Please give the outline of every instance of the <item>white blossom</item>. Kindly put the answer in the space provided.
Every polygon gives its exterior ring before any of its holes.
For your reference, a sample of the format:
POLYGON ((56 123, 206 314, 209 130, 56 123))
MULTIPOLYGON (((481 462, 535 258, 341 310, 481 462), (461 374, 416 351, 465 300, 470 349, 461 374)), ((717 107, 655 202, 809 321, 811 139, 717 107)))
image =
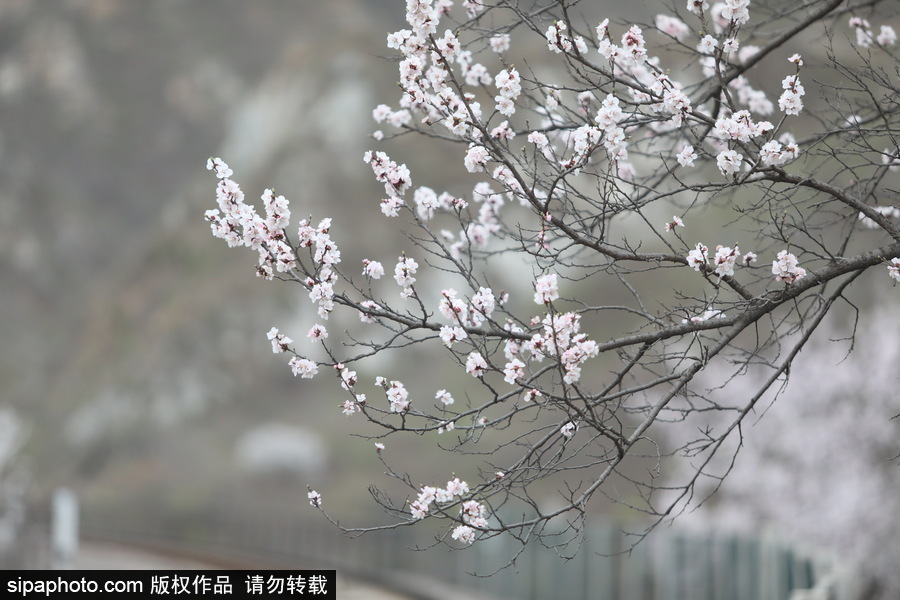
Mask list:
MULTIPOLYGON (((872 206, 870 208, 884 217, 889 218, 900 219, 900 207, 886 205, 884 206, 872 206)), ((872 229, 879 227, 877 222, 860 211, 858 215, 858 219, 861 225, 867 228, 872 229)))
POLYGON ((735 264, 740 255, 739 249, 736 244, 733 248, 721 246, 716 246, 716 253, 714 256, 713 261, 715 272, 720 278, 724 276, 733 276, 735 264))
POLYGON ((439 336, 442 341, 448 348, 452 348, 453 344, 465 339, 469 336, 462 327, 456 326, 442 326, 439 332, 439 336))
POLYGON ((655 26, 660 31, 679 41, 690 35, 691 30, 684 22, 677 18, 662 14, 655 15, 655 26))
POLYGON ((315 324, 307 333, 307 338, 313 341, 323 340, 328 337, 328 333, 325 327, 319 324, 315 324))
POLYGON ((684 227, 684 223, 682 219, 677 216, 673 216, 672 222, 666 223, 665 228, 666 232, 672 231, 677 226, 684 227))
POLYGON ((452 405, 455 401, 452 395, 444 389, 441 389, 436 392, 435 399, 439 400, 444 406, 452 405))
POLYGON ((694 161, 697 157, 697 156, 692 145, 686 144, 676 156, 676 158, 679 164, 684 167, 694 167, 694 161))
POLYGON ((806 276, 806 270, 799 266, 797 258, 786 250, 781 250, 777 256, 777 260, 773 261, 772 272, 776 277, 776 280, 791 284, 798 280, 806 276))
POLYGON ((701 314, 690 317, 690 319, 683 319, 682 323, 694 322, 692 323, 704 322, 716 318, 723 318, 725 317, 724 313, 720 310, 714 309, 707 309, 701 314))
POLYGON ((363 259, 364 268, 363 273, 364 275, 373 279, 380 279, 384 275, 385 271, 383 266, 380 262, 367 259, 363 259))
POLYGON ((537 389, 529 389, 523 394, 522 398, 524 402, 532 402, 544 396, 541 391, 537 389))
POLYGON ((733 150, 724 150, 717 155, 717 165, 722 175, 726 176, 737 173, 740 168, 743 157, 744 156, 733 150))
POLYGON ((540 276, 534 282, 535 287, 534 302, 538 304, 547 304, 559 298, 557 283, 557 276, 554 272, 540 276))
POLYGON ((311 379, 318 373, 318 365, 313 361, 306 359, 297 357, 293 357, 288 363, 291 368, 294 376, 301 376, 301 378, 311 379))
POLYGON ((452 539, 459 541, 466 544, 472 544, 475 540, 475 530, 466 525, 458 525, 453 531, 451 535, 452 539))
POLYGON ((806 93, 797 75, 790 75, 783 80, 782 85, 784 91, 779 99, 779 108, 787 115, 798 115, 803 107, 801 97, 806 93))
POLYGON ((216 172, 216 176, 221 179, 225 179, 229 178, 233 175, 233 171, 220 157, 211 158, 208 159, 207 166, 207 170, 213 170, 216 172))
POLYGON ((267 337, 271 343, 273 353, 283 353, 289 350, 289 346, 293 343, 292 339, 280 333, 276 327, 272 327, 267 334, 267 337))
POLYGON ((695 249, 691 250, 686 258, 688 265, 699 272, 703 266, 707 266, 708 256, 708 248, 701 243, 697 243, 695 249))
POLYGON ((900 283, 900 258, 891 258, 891 264, 887 267, 891 278, 900 283))
POLYGON ((482 146, 474 146, 468 149, 464 162, 466 169, 471 173, 485 170, 485 166, 488 160, 490 160, 490 156, 486 148, 482 146))
POLYGON ((709 4, 704 0, 687 0, 687 4, 686 6, 687 10, 693 13, 698 15, 705 11, 709 9, 709 4))
POLYGON ((418 267, 418 263, 413 259, 404 255, 399 258, 394 271, 394 278, 398 285, 402 287, 410 287, 417 279, 413 276, 416 274, 418 267))
POLYGON ((697 47, 697 51, 703 54, 712 54, 718 46, 718 40, 710 35, 705 35, 701 40, 697 47))
POLYGON ((502 53, 508 50, 510 46, 510 35, 507 33, 500 33, 502 34, 497 34, 491 37, 490 44, 492 50, 497 53, 502 53))
POLYGON ((409 394, 402 382, 396 381, 390 381, 389 385, 386 391, 386 395, 390 402, 390 411, 398 413, 405 412, 409 409, 409 394))
POLYGON ((524 370, 525 365, 521 360, 514 358, 504 366, 504 380, 506 383, 513 384, 518 380, 523 378, 525 373, 524 370))
POLYGON ((894 29, 890 26, 886 25, 882 25, 876 40, 881 46, 891 46, 895 44, 897 40, 897 35, 894 29))
POLYGON ((488 364, 482 355, 478 352, 472 352, 467 356, 466 365, 466 372, 470 374, 474 377, 482 377, 488 368, 488 364))

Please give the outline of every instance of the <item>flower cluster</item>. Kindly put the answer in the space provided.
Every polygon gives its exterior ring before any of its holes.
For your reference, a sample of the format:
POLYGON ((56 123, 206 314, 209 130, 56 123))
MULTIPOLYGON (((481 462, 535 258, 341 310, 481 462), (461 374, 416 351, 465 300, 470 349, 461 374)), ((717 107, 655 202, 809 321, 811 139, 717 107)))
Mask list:
POLYGON ((704 0, 687 0, 687 10, 697 15, 702 15, 705 11, 709 9, 709 4, 704 0))
MULTIPOLYGON (((887 218, 900 219, 900 207, 886 205, 884 206, 876 206, 870 207, 876 212, 887 218)), ((861 212, 858 215, 858 219, 861 225, 866 228, 873 229, 878 227, 878 223, 861 212)))
POLYGON ((398 285, 404 288, 401 296, 408 297, 412 295, 412 286, 416 280, 415 275, 418 269, 418 263, 410 257, 404 255, 399 258, 394 270, 394 278, 398 285))
POLYGON ((478 145, 474 145, 468 149, 464 162, 466 169, 471 173, 485 170, 485 166, 490 159, 490 155, 485 147, 478 145))
POLYGON ((891 264, 888 265, 888 273, 894 281, 900 282, 900 258, 891 258, 891 264))
POLYGON ((589 51, 587 45, 583 37, 577 35, 572 37, 567 34, 568 26, 564 21, 558 21, 547 29, 545 36, 547 43, 548 49, 555 53, 571 53, 575 48, 580 54, 585 54, 589 51))
POLYGON ((721 140, 737 140, 743 142, 748 142, 753 138, 765 135, 771 132, 774 128, 773 124, 767 121, 754 122, 749 111, 745 110, 740 110, 729 116, 718 118, 712 131, 713 136, 721 140))
POLYGON ((398 111, 393 111, 388 105, 380 104, 373 110, 372 117, 378 123, 386 122, 397 128, 403 127, 409 123, 411 119, 411 114, 406 108, 398 111))
POLYGON ((594 119, 604 140, 604 145, 611 158, 624 160, 628 159, 625 141, 625 130, 618 124, 626 117, 618 98, 612 94, 608 94, 604 99, 594 119))
POLYGON ((403 203, 402 197, 412 184, 410 172, 405 164, 399 164, 394 161, 384 152, 373 152, 369 151, 364 154, 364 161, 370 165, 377 181, 383 183, 388 198, 382 201, 382 211, 388 216, 397 216, 400 207, 403 203))
POLYGON ((637 62, 642 62, 648 57, 642 30, 636 25, 632 25, 623 35, 621 39, 621 47, 623 56, 627 59, 637 62))
POLYGON ((462 518, 465 523, 477 529, 483 529, 488 526, 487 515, 487 510, 484 505, 474 500, 468 500, 463 503, 460 512, 462 518))
POLYGON ((346 400, 341 404, 342 410, 342 414, 349 416, 354 414, 360 410, 360 404, 358 401, 350 400, 346 400))
POLYGON ((690 27, 678 18, 663 14, 657 14, 654 22, 657 29, 661 32, 679 41, 681 41, 692 33, 690 27))
POLYGON ((708 248, 701 243, 697 243, 696 248, 690 251, 686 258, 688 265, 698 272, 708 263, 708 248))
POLYGON ((377 320, 371 311, 382 309, 377 303, 371 300, 364 300, 358 304, 362 310, 358 310, 358 315, 361 322, 366 323, 375 323, 377 320))
POLYGON ((763 165, 770 166, 781 166, 795 159, 799 154, 799 147, 790 134, 784 134, 780 140, 771 140, 764 144, 760 150, 760 158, 763 165))
POLYGON ((357 373, 344 365, 343 363, 338 363, 334 365, 334 369, 338 372, 341 383, 341 387, 345 390, 350 390, 355 386, 358 381, 357 373))
POLYGON ((390 412, 401 413, 409 411, 409 394, 403 383, 399 381, 392 380, 389 383, 386 390, 387 397, 390 402, 390 412))
POLYGON ((544 396, 541 391, 533 388, 526 390, 522 397, 523 402, 536 402, 540 398, 544 396))
POLYGON ((724 150, 718 154, 716 159, 719 170, 724 176, 733 175, 739 171, 743 159, 743 155, 734 150, 724 150))
POLYGON ((517 70, 511 67, 499 72, 496 76, 494 81, 499 93, 495 98, 497 111, 506 116, 512 116, 515 112, 515 102, 522 90, 521 83, 521 79, 517 70))
POLYGON ((685 324, 689 322, 698 323, 707 321, 711 319, 720 318, 724 318, 724 314, 721 310, 715 309, 707 309, 701 314, 690 317, 690 319, 683 319, 681 323, 685 324))
POLYGON ((472 544, 475 540, 476 536, 476 532, 472 527, 465 525, 459 525, 452 531, 451 538, 465 544, 472 544))
POLYGON ((715 266, 715 272, 720 278, 724 276, 733 276, 735 264, 740 255, 739 249, 736 244, 733 248, 721 246, 716 246, 716 253, 713 259, 713 263, 715 266))
MULTIPOLYGON (((736 98, 738 103, 747 107, 751 112, 765 116, 774 113, 774 105, 768 98, 764 91, 754 88, 744 76, 740 76, 729 82, 729 87, 736 92, 736 98)), ((742 62, 754 54, 759 49, 754 46, 748 46, 739 52, 742 62)))
POLYGON ((309 330, 307 334, 307 338, 312 341, 324 340, 328 337, 328 333, 326 328, 320 324, 316 324, 309 330))
POLYGON ((656 79, 650 86, 650 91, 657 96, 662 96, 662 102, 652 105, 651 108, 657 112, 664 113, 672 115, 669 124, 675 127, 680 127, 684 121, 685 117, 693 111, 690 100, 687 96, 681 89, 681 84, 676 81, 671 80, 668 75, 658 74, 656 79))
POLYGON ((506 383, 513 384, 517 381, 522 380, 525 376, 525 363, 518 358, 514 358, 505 365, 503 372, 504 374, 504 380, 506 383))
MULTIPOLYGON (((558 358, 564 371, 564 381, 569 384, 579 381, 581 374, 581 366, 587 359, 595 357, 599 354, 599 348, 596 342, 587 338, 587 334, 580 332, 580 315, 572 312, 549 314, 539 321, 542 326, 542 332, 533 334, 531 338, 522 344, 520 350, 528 352, 532 360, 540 362, 547 356, 558 358)), ((512 358, 507 366, 510 375, 515 375, 514 382, 525 373, 512 358)))
POLYGON ((443 406, 447 406, 452 405, 455 401, 452 395, 444 389, 436 391, 435 398, 436 400, 440 400, 443 406))
POLYGON ((483 377, 489 366, 487 362, 480 352, 474 351, 467 356, 465 367, 466 372, 477 378, 483 377))
POLYGON ((888 266, 889 276, 896 281, 900 283, 900 258, 893 258, 888 266))
POLYGON ((457 326, 442 326, 439 332, 439 337, 447 348, 451 348, 455 343, 466 339, 468 335, 464 328, 457 326))
POLYGON ((364 259, 363 262, 364 267, 363 272, 364 275, 373 279, 380 279, 385 273, 383 265, 377 261, 372 261, 368 259, 364 259))
POLYGON ((356 394, 353 400, 348 399, 341 403, 342 413, 348 416, 356 413, 362 410, 365 404, 367 399, 365 394, 356 394))
POLYGON ((549 273, 538 277, 535 281, 535 287, 534 302, 538 304, 547 304, 559 298, 557 276, 555 273, 549 273))
POLYGON ((676 156, 676 158, 679 164, 684 167, 694 167, 694 161, 698 156, 694 150, 693 146, 689 144, 685 144, 676 156))
MULTIPOLYGON (((717 245, 712 265, 714 273, 720 278, 734 275, 734 268, 737 262, 742 257, 738 246, 730 247, 717 245)), ((708 248, 699 242, 688 254, 686 258, 688 266, 699 272, 709 265, 708 248)), ((745 266, 749 266, 756 258, 756 253, 748 252, 741 261, 745 266)))
POLYGON ((298 357, 294 356, 289 362, 293 375, 306 379, 312 379, 318 372, 318 367, 317 363, 308 359, 298 357))
POLYGON ((410 504, 410 511, 414 519, 422 519, 429 513, 432 503, 441 504, 447 504, 455 501, 463 497, 469 493, 469 485, 458 478, 454 478, 443 488, 438 488, 430 486, 423 486, 420 491, 416 500, 410 504))
POLYGON ((267 334, 267 338, 271 341, 273 353, 283 353, 288 351, 290 346, 294 341, 280 332, 276 327, 272 327, 267 334))
POLYGON ((891 46, 895 44, 897 40, 897 35, 894 29, 890 26, 886 25, 882 25, 877 36, 873 32, 870 22, 866 19, 858 17, 850 17, 849 24, 855 31, 857 45, 866 49, 876 43, 882 46, 891 46))
POLYGON ((502 34, 497 34, 491 37, 490 42, 491 50, 499 54, 509 50, 511 39, 509 33, 500 33, 502 34))
POLYGON ((668 232, 673 230, 677 227, 684 227, 684 223, 682 219, 677 216, 673 216, 672 221, 665 224, 665 231, 668 232))
POLYGON ((288 272, 296 267, 296 258, 293 248, 286 242, 285 229, 289 224, 290 214, 287 201, 283 196, 275 196, 273 190, 266 190, 262 196, 266 217, 260 216, 252 205, 247 204, 240 186, 229 177, 234 173, 221 158, 210 158, 207 163, 207 169, 214 170, 219 180, 216 191, 216 198, 219 208, 205 211, 205 215, 214 236, 225 240, 230 247, 245 246, 257 251, 260 256, 256 274, 266 279, 272 279, 275 272, 288 272))
POLYGON ((458 297, 458 292, 452 288, 442 290, 438 308, 443 317, 460 326, 472 326, 477 327, 483 324, 486 319, 490 319, 496 306, 496 300, 491 288, 480 287, 477 293, 473 295, 471 302, 467 303, 458 297))
MULTIPOLYGON (((428 486, 422 487, 416 500, 410 504, 411 517, 417 520, 425 518, 431 511, 432 505, 446 505, 458 502, 469 493, 469 485, 464 481, 454 478, 443 488, 428 486)), ((485 530, 488 526, 488 512, 485 505, 471 499, 462 502, 459 514, 463 524, 456 526, 450 535, 453 539, 465 544, 470 544, 475 541, 478 530, 485 530)))
POLYGON ((788 75, 782 82, 782 87, 784 90, 778 101, 779 107, 786 115, 798 115, 803 108, 803 104, 801 98, 805 94, 805 90, 799 80, 799 75, 788 75))
POLYGON ((772 264, 772 273, 776 276, 776 280, 791 284, 800 279, 806 276, 806 270, 799 266, 796 256, 783 250, 778 253, 777 258, 772 264))
MULTIPOLYGON (((749 8, 750 0, 725 0, 725 3, 718 3, 713 6, 713 15, 714 21, 724 28, 733 28, 749 22, 749 8)), ((693 3, 689 0, 689 8, 693 3)))

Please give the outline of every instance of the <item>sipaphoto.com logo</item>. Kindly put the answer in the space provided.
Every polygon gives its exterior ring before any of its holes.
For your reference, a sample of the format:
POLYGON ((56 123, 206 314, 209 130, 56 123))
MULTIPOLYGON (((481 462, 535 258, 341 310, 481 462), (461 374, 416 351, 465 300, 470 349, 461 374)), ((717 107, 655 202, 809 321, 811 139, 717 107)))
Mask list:
POLYGON ((33 579, 26 576, 22 576, 7 580, 6 588, 9 593, 19 595, 23 597, 36 594, 47 596, 59 594, 99 593, 103 592, 112 593, 141 593, 143 589, 143 582, 131 580, 98 580, 81 577, 61 575, 51 579, 33 579))

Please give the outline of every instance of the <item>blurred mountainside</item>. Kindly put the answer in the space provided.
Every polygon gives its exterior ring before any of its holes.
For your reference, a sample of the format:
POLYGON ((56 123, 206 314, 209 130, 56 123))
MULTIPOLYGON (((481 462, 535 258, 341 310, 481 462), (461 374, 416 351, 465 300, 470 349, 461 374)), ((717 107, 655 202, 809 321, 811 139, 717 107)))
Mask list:
POLYGON ((209 155, 223 155, 251 200, 271 186, 294 201, 295 222, 309 213, 348 223, 367 217, 354 207, 379 197, 362 158, 372 128, 371 109, 380 101, 395 101, 395 65, 381 56, 386 33, 402 24, 402 7, 371 1, 296 2, 75 0, 63 2, 1 1, 0 6, 0 307, 0 403, 11 408, 29 435, 26 450, 35 493, 41 495, 64 483, 123 498, 159 488, 160 481, 192 483, 197 490, 229 476, 237 464, 252 465, 258 452, 243 438, 253 426, 286 420, 298 426, 294 433, 266 435, 274 456, 310 456, 294 470, 321 469, 324 440, 301 427, 318 409, 340 416, 335 407, 299 398, 298 387, 284 361, 272 359, 264 332, 301 307, 299 288, 264 282, 254 276, 255 255, 230 249, 211 236, 202 212, 214 206, 215 177, 204 169, 209 155))

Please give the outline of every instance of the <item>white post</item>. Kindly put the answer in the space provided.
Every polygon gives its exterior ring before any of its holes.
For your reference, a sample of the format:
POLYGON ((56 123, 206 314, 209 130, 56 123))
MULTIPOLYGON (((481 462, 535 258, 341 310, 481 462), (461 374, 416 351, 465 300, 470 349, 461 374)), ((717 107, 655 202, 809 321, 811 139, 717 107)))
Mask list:
POLYGON ((78 522, 78 501, 76 495, 70 488, 61 487, 54 492, 52 504, 52 520, 51 531, 53 560, 52 569, 71 569, 78 546, 79 529, 78 522))

